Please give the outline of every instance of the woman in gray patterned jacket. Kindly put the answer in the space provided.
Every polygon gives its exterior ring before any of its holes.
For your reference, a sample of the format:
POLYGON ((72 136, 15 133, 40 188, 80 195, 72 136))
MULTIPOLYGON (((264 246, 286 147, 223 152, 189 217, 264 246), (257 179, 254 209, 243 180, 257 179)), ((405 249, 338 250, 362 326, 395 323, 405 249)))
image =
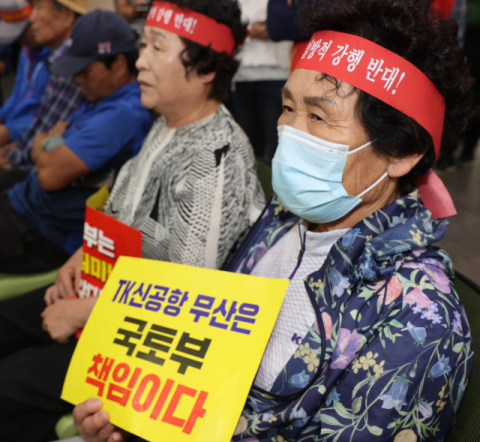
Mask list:
MULTIPOLYGON (((209 268, 221 268, 236 243, 255 221, 264 206, 264 195, 256 175, 255 158, 247 137, 221 102, 227 98, 230 82, 239 64, 233 56, 246 35, 245 25, 241 21, 239 8, 235 0, 175 0, 175 3, 154 3, 150 16, 157 17, 162 5, 164 18, 170 6, 174 18, 178 7, 187 8, 228 26, 232 35, 232 53, 219 52, 178 35, 165 27, 148 26, 153 20, 147 21, 142 41, 142 48, 137 64, 142 103, 161 115, 148 134, 139 153, 122 167, 103 211, 109 215, 141 231, 143 235, 142 254, 144 258, 162 260, 209 268)), ((46 299, 53 311, 58 299, 77 294, 76 286, 81 262, 81 249, 59 271, 56 284, 47 290, 46 299)), ((44 325, 54 339, 65 339, 73 333, 78 320, 60 325, 49 324, 48 309, 44 325)), ((81 299, 77 302, 90 303, 92 308, 96 299, 81 299)))
MULTIPOLYGON (((104 211, 109 215, 143 232, 142 257, 211 268, 220 268, 237 242, 251 226, 264 207, 264 196, 256 175, 255 158, 248 139, 221 102, 226 99, 231 79, 239 66, 234 56, 246 35, 246 26, 241 23, 239 8, 235 0, 177 0, 173 3, 153 4, 150 20, 157 25, 161 10, 165 21, 169 10, 168 20, 182 29, 146 25, 138 64, 142 104, 162 115, 150 130, 138 156, 123 165, 104 211), (215 39, 206 46, 180 36, 190 22, 176 20, 187 11, 202 14, 222 28, 229 38, 215 39), (225 44, 226 51, 216 50, 216 43, 225 44)), ((82 252, 80 248, 58 272, 56 283, 45 292, 45 288, 2 303, 0 321, 8 321, 10 334, 25 337, 25 329, 31 338, 19 350, 31 352, 31 362, 22 364, 36 370, 34 375, 25 375, 24 371, 11 370, 9 376, 1 376, 0 385, 22 385, 15 389, 22 397, 15 398, 15 410, 10 413, 20 416, 37 414, 42 417, 34 422, 35 433, 40 441, 60 416, 72 407, 60 399, 61 386, 75 346, 70 337, 85 324, 97 298, 63 299, 78 294, 82 252), (37 401, 20 392, 36 390, 37 401), (39 370, 44 362, 49 366, 39 370)), ((22 435, 22 428, 15 428, 15 440, 34 440, 22 435)), ((9 397, 6 406, 13 401, 9 397)))

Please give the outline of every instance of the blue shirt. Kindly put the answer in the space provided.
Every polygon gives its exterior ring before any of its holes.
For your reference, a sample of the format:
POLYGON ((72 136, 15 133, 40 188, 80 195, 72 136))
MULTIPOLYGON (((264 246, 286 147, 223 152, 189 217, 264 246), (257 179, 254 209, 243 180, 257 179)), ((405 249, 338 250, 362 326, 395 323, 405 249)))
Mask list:
MULTIPOLYGON (((71 126, 63 133, 64 144, 76 154, 93 172, 97 172, 120 168, 128 159, 137 154, 152 123, 149 113, 141 103, 138 82, 135 81, 127 85, 97 104, 84 103, 70 119, 71 126)), ((80 185, 81 179, 59 191, 49 192, 42 189, 39 182, 37 172, 33 171, 29 177, 9 191, 8 197, 15 210, 26 219, 41 233, 69 253, 73 253, 81 245, 84 220, 86 199, 98 189, 80 185)))
POLYGON ((33 121, 36 112, 40 104, 46 85, 49 80, 49 73, 45 61, 51 52, 46 47, 39 50, 31 51, 23 45, 20 55, 17 70, 15 86, 13 91, 0 110, 0 116, 3 124, 8 128, 11 142, 19 140, 24 133, 33 121))
MULTIPOLYGON (((43 94, 42 99, 34 120, 19 140, 17 145, 8 154, 8 158, 21 169, 29 172, 33 166, 33 162, 30 157, 30 151, 37 134, 46 132, 52 128, 58 121, 64 121, 71 117, 83 102, 84 98, 81 92, 80 86, 75 82, 73 76, 64 77, 52 73, 46 86, 43 94)), ((69 48, 69 39, 66 39, 60 46, 53 51, 46 61, 48 67, 56 63, 66 52, 69 48)))

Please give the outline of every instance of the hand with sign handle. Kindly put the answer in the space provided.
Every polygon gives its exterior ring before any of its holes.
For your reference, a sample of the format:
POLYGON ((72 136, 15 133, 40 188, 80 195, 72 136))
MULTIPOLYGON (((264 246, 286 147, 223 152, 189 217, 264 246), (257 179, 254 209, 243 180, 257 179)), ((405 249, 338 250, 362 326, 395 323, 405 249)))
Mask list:
POLYGON ((56 284, 55 284, 47 288, 44 299, 47 306, 51 305, 60 300, 65 298, 62 296, 58 287, 56 284))
POLYGON ((101 411, 102 401, 98 399, 91 398, 81 403, 74 408, 73 413, 75 428, 87 442, 121 442, 125 441, 129 438, 130 434, 116 427, 109 422, 109 415, 106 411, 101 411))
POLYGON ((55 284, 47 289, 45 297, 45 301, 48 306, 56 302, 61 299, 67 298, 70 296, 77 297, 80 289, 80 282, 82 258, 83 249, 81 246, 60 269, 57 274, 55 284))

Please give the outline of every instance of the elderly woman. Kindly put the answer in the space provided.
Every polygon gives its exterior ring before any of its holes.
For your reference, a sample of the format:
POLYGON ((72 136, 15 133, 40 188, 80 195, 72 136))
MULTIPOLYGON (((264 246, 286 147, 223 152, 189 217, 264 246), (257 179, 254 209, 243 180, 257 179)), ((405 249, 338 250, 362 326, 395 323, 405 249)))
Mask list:
MULTIPOLYGON (((264 207, 264 196, 257 178, 253 151, 246 136, 222 104, 228 93, 231 80, 239 65, 234 56, 246 36, 246 26, 241 21, 240 9, 234 0, 178 0, 174 3, 157 2, 153 5, 142 41, 142 49, 137 63, 142 104, 162 115, 151 129, 138 155, 123 166, 104 210, 107 214, 142 231, 142 257, 211 268, 221 268, 237 242, 249 229, 264 207), (178 14, 186 17, 178 29, 175 18, 178 14), (204 38, 205 25, 210 31, 208 38, 204 38)), ((59 272, 56 283, 45 292, 46 288, 0 303, 0 440, 30 441, 45 440, 55 423, 71 406, 60 399, 61 388, 75 345, 75 338, 69 339, 87 320, 98 298, 64 299, 71 295, 78 295, 82 250, 78 250, 59 272), (24 426, 25 415, 29 416, 30 425, 24 426)))
MULTIPOLYGON (((315 34, 284 89, 279 144, 273 163, 274 197, 230 264, 231 271, 262 276, 291 279, 286 297, 237 428, 233 440, 270 442, 293 441, 436 441, 444 439, 458 409, 470 372, 473 353, 467 320, 452 283, 453 265, 445 252, 431 245, 444 237, 454 207, 439 180, 430 171, 440 148, 451 147, 470 112, 466 97, 470 84, 466 63, 455 41, 456 27, 454 21, 436 18, 424 0, 318 0, 306 3, 303 15, 315 34)), ((89 400, 75 408, 77 426, 88 441, 121 441, 123 436, 110 425, 99 404, 89 400)))

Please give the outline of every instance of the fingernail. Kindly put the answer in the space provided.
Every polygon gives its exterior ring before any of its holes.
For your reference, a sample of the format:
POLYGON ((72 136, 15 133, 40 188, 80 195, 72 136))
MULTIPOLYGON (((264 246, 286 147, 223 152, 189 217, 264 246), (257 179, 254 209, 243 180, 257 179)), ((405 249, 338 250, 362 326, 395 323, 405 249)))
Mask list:
POLYGON ((102 401, 98 399, 93 399, 92 404, 94 407, 99 408, 102 406, 102 401))

